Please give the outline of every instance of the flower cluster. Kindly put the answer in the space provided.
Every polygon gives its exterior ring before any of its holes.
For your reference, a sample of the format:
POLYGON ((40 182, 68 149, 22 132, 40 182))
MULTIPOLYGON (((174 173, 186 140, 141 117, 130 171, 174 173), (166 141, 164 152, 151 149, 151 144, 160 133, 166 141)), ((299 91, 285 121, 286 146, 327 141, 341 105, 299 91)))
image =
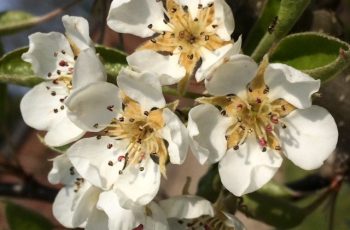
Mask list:
POLYGON ((47 131, 44 141, 47 145, 55 147, 70 144, 68 150, 53 159, 53 167, 47 178, 52 184, 64 184, 53 204, 53 212, 58 221, 67 228, 106 229, 114 230, 171 229, 244 229, 240 222, 223 208, 199 197, 188 195, 179 196, 156 202, 155 198, 159 189, 161 178, 167 178, 166 169, 168 164, 183 164, 190 148, 201 164, 219 162, 219 172, 222 183, 227 190, 238 196, 258 190, 272 178, 281 165, 283 154, 301 168, 309 170, 320 167, 336 147, 338 136, 337 128, 333 118, 325 109, 311 104, 312 95, 319 90, 320 82, 302 72, 284 64, 270 64, 267 55, 258 66, 251 58, 240 53, 241 38, 235 42, 230 39, 235 25, 232 12, 224 0, 113 0, 107 21, 110 28, 118 32, 134 34, 141 37, 152 37, 127 58, 128 65, 120 71, 115 84, 107 82, 107 74, 90 38, 88 24, 84 18, 67 16, 62 18, 66 33, 36 33, 30 36, 29 50, 21 57, 32 65, 34 72, 45 80, 25 95, 21 103, 21 112, 26 123, 35 129, 47 131), (205 84, 207 96, 195 99, 198 104, 189 111, 187 127, 176 114, 177 101, 167 102, 163 95, 162 86, 178 83, 180 94, 184 92, 191 77, 205 84))

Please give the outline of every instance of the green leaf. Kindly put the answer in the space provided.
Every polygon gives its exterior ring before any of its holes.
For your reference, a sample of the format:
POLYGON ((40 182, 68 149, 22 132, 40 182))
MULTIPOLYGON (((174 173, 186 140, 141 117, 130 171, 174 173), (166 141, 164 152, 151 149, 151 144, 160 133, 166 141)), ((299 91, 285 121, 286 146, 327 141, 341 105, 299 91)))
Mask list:
POLYGON ((266 32, 265 34, 252 54, 252 58, 256 61, 260 61, 264 55, 268 52, 275 42, 280 41, 284 36, 288 34, 300 17, 306 8, 310 3, 311 0, 281 0, 280 6, 278 11, 277 18, 275 25, 272 30, 268 31, 268 28, 266 28, 266 32))
POLYGON ((212 202, 215 202, 218 197, 222 184, 221 186, 220 178, 218 172, 218 165, 214 164, 208 171, 200 180, 198 185, 197 194, 198 195, 207 199, 212 202))
POLYGON ((268 30, 269 26, 273 23, 274 19, 278 14, 278 12, 280 5, 281 0, 268 0, 266 2, 259 18, 253 27, 250 31, 246 41, 245 42, 243 49, 245 54, 249 55, 253 52, 255 48, 259 43, 259 42, 268 30))
POLYGON ((319 33, 311 32, 307 32, 305 33, 299 33, 288 36, 280 41, 280 42, 274 50, 270 58, 271 62, 278 62, 286 64, 301 70, 315 78, 325 81, 335 76, 350 65, 350 45, 336 38, 319 33))
POLYGON ((116 49, 105 47, 100 45, 96 45, 96 51, 100 56, 105 67, 109 78, 108 79, 109 82, 115 83, 115 80, 118 75, 121 68, 126 66, 127 64, 126 57, 126 53, 116 49))
POLYGON ((35 76, 31 68, 31 65, 21 59, 21 55, 29 49, 26 47, 22 48, 19 48, 4 55, 0 60, 0 82, 5 83, 10 83, 25 86, 33 86, 41 82, 42 79, 35 76))
POLYGON ((39 20, 39 17, 33 16, 32 14, 22 11, 8 11, 4 12, 0 12, 0 35, 5 35, 15 33, 19 31, 27 29, 37 24, 39 20))
MULTIPOLYGON (((31 87, 43 81, 43 79, 36 76, 32 71, 31 64, 26 62, 21 59, 21 55, 27 51, 29 47, 24 47, 12 51, 4 55, 0 60, 0 83, 10 83, 23 86, 27 86, 31 87)), ((127 65, 126 58, 126 54, 116 49, 106 47, 98 45, 96 47, 96 51, 99 55, 106 69, 109 78, 107 79, 111 82, 115 83, 115 79, 119 72, 121 68, 127 65)))
POLYGON ((243 199, 244 205, 239 207, 240 210, 246 213, 251 217, 278 228, 284 229, 294 227, 299 225, 307 215, 303 208, 294 205, 283 199, 266 194, 263 192, 258 191, 244 196, 243 199))
POLYGON ((276 198, 289 199, 293 197, 294 194, 295 196, 294 192, 285 186, 279 183, 272 181, 270 181, 270 182, 266 184, 261 188, 259 190, 260 193, 266 194, 272 196, 276 198))
POLYGON ((7 203, 5 209, 7 221, 11 230, 46 230, 53 229, 53 226, 50 221, 38 213, 28 209, 12 203, 7 203))

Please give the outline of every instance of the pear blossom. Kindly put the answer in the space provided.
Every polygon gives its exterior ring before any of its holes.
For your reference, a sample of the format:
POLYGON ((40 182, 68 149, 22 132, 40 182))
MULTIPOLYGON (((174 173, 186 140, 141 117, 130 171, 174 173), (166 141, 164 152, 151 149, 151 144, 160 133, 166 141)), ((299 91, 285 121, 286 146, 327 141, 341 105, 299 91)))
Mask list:
POLYGON ((215 96, 200 98, 196 101, 203 103, 190 110, 188 126, 192 150, 202 164, 219 162, 219 172, 222 183, 229 191, 238 196, 255 191, 261 187, 271 179, 282 164, 282 153, 295 164, 306 170, 311 170, 320 167, 336 147, 338 136, 337 126, 332 116, 326 109, 312 104, 311 97, 320 88, 320 81, 314 79, 302 72, 284 64, 269 64, 267 56, 259 66, 249 57, 242 55, 236 55, 214 70, 206 81, 206 86, 208 93, 215 96))
POLYGON ((113 84, 105 82, 98 82, 76 91, 67 99, 66 103, 69 109, 69 117, 77 125, 84 130, 96 133, 96 136, 79 140, 67 150, 68 157, 79 174, 95 186, 104 189, 115 189, 125 207, 129 207, 136 203, 142 205, 149 203, 154 197, 158 191, 160 182, 161 174, 166 175, 165 168, 169 159, 172 164, 182 164, 186 156, 189 143, 187 129, 178 117, 171 110, 174 104, 166 105, 161 89, 161 85, 151 73, 138 73, 126 68, 121 70, 117 79, 118 87, 113 84))
POLYGON ((62 19, 66 31, 66 35, 56 32, 46 33, 36 33, 29 36, 29 50, 21 56, 24 61, 31 63, 35 74, 43 79, 44 81, 31 89, 23 98, 20 105, 22 115, 25 122, 30 126, 36 129, 47 131, 44 141, 51 146, 61 146, 76 140, 84 135, 84 131, 72 123, 67 116, 67 111, 64 103, 71 93, 78 88, 83 87, 92 82, 106 80, 106 76, 93 70, 101 65, 95 55, 95 51, 89 35, 88 21, 80 17, 74 17, 65 15, 62 19), (92 71, 97 74, 90 78, 84 77, 84 71, 92 71), (76 77, 78 74, 80 78, 76 77))
POLYGON ((168 0, 164 1, 154 0, 113 0, 111 6, 107 21, 110 28, 118 32, 133 34, 142 37, 153 37, 143 44, 132 54, 127 59, 130 66, 139 71, 145 71, 156 72, 160 77, 162 84, 173 84, 180 81, 180 87, 184 88, 191 76, 195 76, 198 82, 202 80, 206 69, 222 57, 227 52, 234 54, 239 53, 241 44, 240 38, 235 44, 231 39, 231 35, 234 30, 235 25, 233 15, 230 8, 224 0, 168 0))
POLYGON ((49 181, 54 184, 61 183, 65 185, 59 192, 53 204, 53 213, 55 217, 61 224, 67 228, 84 228, 88 230, 103 229, 108 229, 112 230, 119 229, 129 229, 142 230, 140 229, 164 230, 168 230, 168 223, 160 207, 153 201, 143 206, 135 205, 128 209, 123 208, 117 193, 112 190, 105 191, 100 188, 93 186, 89 182, 79 175, 67 156, 67 154, 61 154, 53 160, 53 167, 48 176, 49 181))
POLYGON ((161 207, 168 219, 169 226, 171 230, 185 230, 189 229, 204 230, 209 230, 213 229, 218 230, 243 230, 245 229, 243 225, 237 218, 230 214, 216 207, 207 200, 197 196, 189 195, 182 195, 159 201, 160 208, 161 207))

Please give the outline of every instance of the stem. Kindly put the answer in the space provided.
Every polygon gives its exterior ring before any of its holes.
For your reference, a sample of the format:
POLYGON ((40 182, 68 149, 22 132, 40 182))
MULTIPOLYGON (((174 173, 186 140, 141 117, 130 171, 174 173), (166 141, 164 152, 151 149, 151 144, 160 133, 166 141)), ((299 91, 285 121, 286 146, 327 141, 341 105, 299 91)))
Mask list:
POLYGON ((333 193, 333 195, 331 199, 330 213, 328 225, 328 230, 333 230, 334 228, 335 211, 337 196, 338 198, 338 192, 334 192, 336 193, 333 193))
POLYGON ((276 25, 273 32, 267 32, 262 39, 252 54, 252 58, 257 62, 259 62, 265 54, 269 52, 273 45, 284 37, 292 28, 301 16, 305 9, 310 4, 310 0, 297 0, 299 1, 291 0, 281 0, 280 6, 277 17, 276 25))
POLYGON ((65 11, 81 1, 82 0, 75 0, 70 3, 64 6, 50 12, 42 16, 38 17, 38 18, 35 23, 36 24, 42 23, 52 19, 57 16, 65 12, 65 11))
POLYGON ((31 178, 26 180, 24 184, 18 183, 0 183, 0 196, 4 196, 18 198, 34 199, 43 201, 52 202, 53 202, 56 196, 58 191, 54 189, 41 185, 31 178))
POLYGON ((319 197, 313 202, 304 208, 306 214, 310 214, 311 213, 319 207, 331 194, 338 193, 339 190, 342 184, 344 177, 340 175, 334 178, 329 188, 319 197))

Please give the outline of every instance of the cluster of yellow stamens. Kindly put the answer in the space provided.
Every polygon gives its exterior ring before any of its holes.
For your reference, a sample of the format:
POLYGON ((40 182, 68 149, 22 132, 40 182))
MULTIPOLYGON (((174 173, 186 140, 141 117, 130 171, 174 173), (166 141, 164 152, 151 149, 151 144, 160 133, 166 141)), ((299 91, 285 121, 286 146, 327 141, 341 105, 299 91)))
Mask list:
MULTIPOLYGON (((229 41, 223 41, 216 33, 216 28, 219 26, 215 24, 215 9, 214 2, 205 6, 201 4, 198 5, 198 12, 197 17, 193 18, 190 13, 187 6, 179 5, 175 0, 165 0, 165 9, 166 9, 164 22, 171 28, 171 31, 155 31, 159 35, 142 45, 139 49, 150 49, 162 53, 171 55, 175 53, 180 53, 180 63, 186 70, 186 77, 180 82, 179 87, 186 87, 189 78, 194 74, 196 69, 200 64, 202 54, 201 53, 201 48, 203 47, 211 51, 213 51, 231 42, 229 41)), ((151 23, 148 28, 153 29, 153 25, 151 23)))
POLYGON ((209 103, 217 106, 220 110, 222 115, 225 116, 231 117, 233 122, 226 132, 227 146, 228 149, 233 148, 238 151, 239 145, 243 144, 249 135, 255 134, 256 139, 263 151, 266 151, 268 147, 275 150, 280 151, 282 150, 276 127, 279 125, 286 129, 286 125, 280 119, 286 116, 295 109, 295 107, 283 99, 277 99, 272 101, 268 98, 269 88, 265 83, 264 76, 268 64, 268 60, 266 57, 261 64, 255 77, 247 86, 247 97, 243 99, 235 95, 229 95, 216 97, 200 98, 197 100, 202 103, 209 103))
MULTIPOLYGON (((105 134, 118 140, 127 139, 129 144, 125 155, 118 158, 119 162, 124 162, 124 166, 120 173, 129 165, 140 165, 139 169, 143 172, 142 162, 149 157, 156 163, 159 164, 161 172, 165 175, 165 166, 168 160, 167 143, 160 135, 159 130, 163 128, 164 124, 163 115, 163 110, 158 108, 153 108, 149 111, 142 111, 140 105, 132 99, 125 97, 123 101, 123 113, 117 118, 113 120, 111 124, 109 124, 105 130, 105 134)), ((112 148, 110 144, 107 148, 112 148)), ((113 162, 110 162, 111 166, 113 166, 113 162)), ((111 110, 113 108, 106 108, 111 110)))

